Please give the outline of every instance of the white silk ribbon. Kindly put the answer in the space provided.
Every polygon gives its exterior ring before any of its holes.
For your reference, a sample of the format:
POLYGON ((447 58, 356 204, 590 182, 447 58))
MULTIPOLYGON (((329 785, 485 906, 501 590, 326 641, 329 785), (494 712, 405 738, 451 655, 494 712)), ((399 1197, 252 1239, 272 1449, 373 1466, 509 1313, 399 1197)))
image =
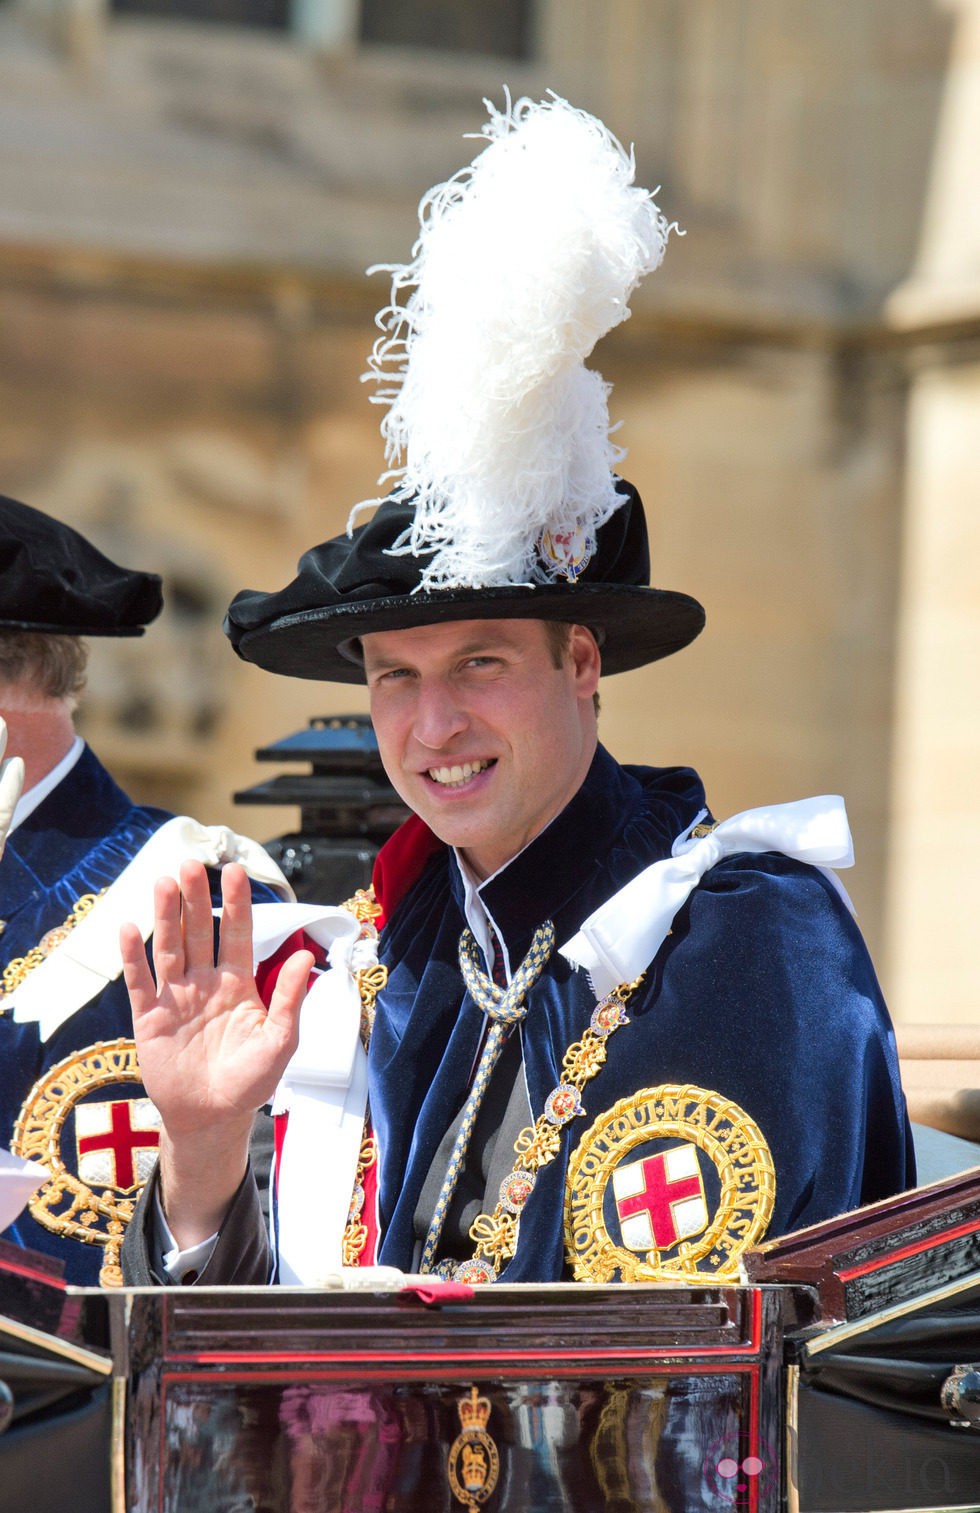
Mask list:
MULTIPOLYGON (((355 973, 377 962, 376 938, 372 934, 362 937, 359 922, 345 909, 261 906, 277 935, 287 914, 294 920, 307 909, 311 910, 302 927, 328 952, 329 969, 317 974, 301 1009, 299 1043, 273 1100, 273 1113, 289 1112, 277 1180, 278 1277, 281 1285, 317 1285, 324 1274, 342 1270, 342 1239, 348 1217, 362 1140, 367 1098, 367 1058, 359 1036, 361 1004, 355 973)), ((258 919, 257 934, 269 944, 264 914, 258 919)))
POLYGON ((204 827, 188 816, 176 816, 156 830, 92 908, 38 966, 32 970, 6 998, 5 1005, 18 1023, 37 1022, 41 1039, 47 1041, 61 1025, 123 971, 118 937, 122 923, 133 920, 146 941, 152 933, 154 916, 154 883, 162 876, 177 878, 182 861, 194 858, 213 868, 232 861, 241 863, 252 878, 276 888, 285 898, 293 898, 292 890, 278 866, 260 845, 224 827, 204 827))
MULTIPOLYGON (((723 858, 739 853, 777 852, 824 869, 851 866, 855 858, 843 799, 835 794, 745 811, 722 821, 704 837, 691 839, 687 831, 674 843, 672 856, 647 867, 588 917, 574 937, 558 949, 571 964, 586 971, 598 999, 621 983, 633 981, 650 965, 667 936, 675 916, 706 873, 723 858)), ((847 895, 833 874, 828 874, 846 902, 847 895)))

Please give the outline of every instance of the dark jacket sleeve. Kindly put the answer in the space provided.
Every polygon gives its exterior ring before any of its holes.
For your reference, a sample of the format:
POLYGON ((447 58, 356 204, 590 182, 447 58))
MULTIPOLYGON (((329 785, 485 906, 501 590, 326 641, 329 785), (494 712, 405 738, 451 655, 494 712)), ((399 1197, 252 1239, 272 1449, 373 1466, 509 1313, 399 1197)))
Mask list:
MULTIPOLYGON (((253 1131, 248 1168, 223 1222, 212 1255, 200 1273, 186 1279, 181 1285, 262 1285, 269 1282, 272 1271, 272 1252, 262 1194, 268 1193, 268 1181, 263 1179, 268 1171, 272 1145, 272 1120, 260 1114, 253 1131)), ((159 1175, 156 1167, 142 1193, 134 1215, 127 1228, 121 1253, 124 1284, 128 1286, 172 1285, 161 1270, 161 1259, 155 1252, 155 1212, 159 1175)))

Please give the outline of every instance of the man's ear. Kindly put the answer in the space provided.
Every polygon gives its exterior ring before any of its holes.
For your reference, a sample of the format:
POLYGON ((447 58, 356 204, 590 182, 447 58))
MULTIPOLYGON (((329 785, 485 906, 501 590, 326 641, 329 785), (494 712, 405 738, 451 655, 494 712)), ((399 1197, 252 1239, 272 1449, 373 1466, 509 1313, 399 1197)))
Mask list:
POLYGON ((574 668, 577 692, 580 697, 591 699, 597 690, 601 669, 601 657, 598 645, 592 632, 585 625, 572 625, 568 651, 574 668))

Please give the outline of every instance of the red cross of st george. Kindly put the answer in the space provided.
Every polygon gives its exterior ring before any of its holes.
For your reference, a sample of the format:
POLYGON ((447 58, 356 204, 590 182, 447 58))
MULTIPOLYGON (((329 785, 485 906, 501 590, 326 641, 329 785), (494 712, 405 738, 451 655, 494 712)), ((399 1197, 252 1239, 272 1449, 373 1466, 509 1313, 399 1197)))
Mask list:
POLYGON ((672 1180, 667 1175, 664 1153, 643 1159, 642 1164, 643 1187, 640 1192, 617 1200, 617 1209, 622 1220, 646 1211, 649 1215, 655 1245, 660 1248, 675 1244, 679 1237, 674 1218, 673 1205, 685 1198, 699 1196, 702 1191, 700 1177, 696 1174, 672 1180))
POLYGON ((154 1128, 142 1128, 132 1125, 131 1103, 125 1100, 110 1103, 110 1128, 108 1132, 79 1137, 77 1143, 79 1155, 105 1150, 112 1151, 115 1180, 112 1184, 124 1192, 136 1186, 138 1179, 133 1157, 136 1150, 159 1147, 159 1131, 154 1128))

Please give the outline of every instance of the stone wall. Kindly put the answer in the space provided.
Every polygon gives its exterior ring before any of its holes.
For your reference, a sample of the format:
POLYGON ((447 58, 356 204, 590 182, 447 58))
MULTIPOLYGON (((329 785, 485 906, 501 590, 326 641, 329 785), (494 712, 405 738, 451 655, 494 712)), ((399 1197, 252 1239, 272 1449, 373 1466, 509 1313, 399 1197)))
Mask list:
POLYGON ((826 790, 846 793, 860 861, 848 883, 896 1012, 908 1019, 972 1018, 980 985, 972 945, 970 838, 979 820, 975 512, 980 263, 977 220, 978 0, 606 0, 539 0, 536 56, 526 63, 357 46, 355 6, 345 2, 346 32, 315 25, 318 0, 303 5, 305 36, 334 36, 331 50, 292 35, 116 18, 92 3, 0 3, 0 490, 63 514, 127 560, 165 572, 169 606, 143 641, 94 647, 86 732, 135 793, 267 836, 293 826, 293 812, 234 808, 229 795, 259 778, 252 751, 318 715, 365 707, 360 692, 270 677, 236 662, 220 633, 220 614, 235 589, 283 584, 303 548, 341 528, 352 502, 373 495, 382 463, 376 412, 359 383, 386 281, 362 276, 368 263, 407 257, 420 193, 471 156, 485 96, 558 89, 636 144, 638 174, 686 231, 636 297, 634 317, 596 353, 651 525, 655 583, 690 590, 707 604, 708 630, 683 656, 608 682, 603 695, 602 735, 622 759, 699 765, 717 813, 826 790))

